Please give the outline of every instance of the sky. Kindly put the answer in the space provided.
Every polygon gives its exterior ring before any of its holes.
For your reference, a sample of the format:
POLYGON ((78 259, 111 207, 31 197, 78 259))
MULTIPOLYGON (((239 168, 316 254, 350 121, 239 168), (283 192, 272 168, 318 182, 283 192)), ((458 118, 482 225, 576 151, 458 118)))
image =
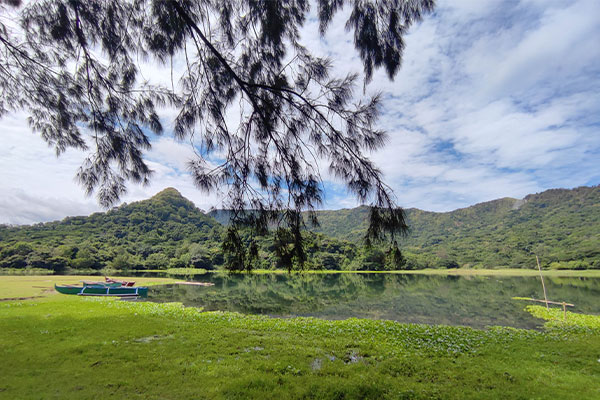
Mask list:
MULTIPOLYGON (((451 0, 438 0, 436 11, 411 29, 407 37, 402 69, 392 82, 380 70, 367 88, 367 93, 383 92, 383 112, 379 125, 388 132, 389 140, 384 148, 370 155, 383 172, 385 181, 394 189, 399 206, 444 212, 503 197, 519 198, 552 188, 600 185, 600 1, 596 0, 451 0)), ((27 126, 25 113, 6 115, 0 121, 0 223, 27 224, 61 219, 69 215, 85 215, 102 210, 93 197, 87 197, 73 178, 85 154, 71 149, 57 158, 53 150, 27 126)), ((220 208, 220 195, 207 195, 195 189, 185 163, 195 155, 188 144, 175 141, 168 133, 155 139, 145 157, 155 173, 149 187, 130 183, 123 201, 130 202, 148 198, 166 187, 174 187, 201 209, 220 208)), ((344 14, 337 15, 324 38, 319 36, 314 11, 303 29, 303 42, 314 53, 332 57, 336 73, 362 72, 362 65, 353 46, 351 35, 344 31, 344 14)), ((340 182, 326 180, 324 209, 339 209, 359 205, 340 182)), ((145 72, 150 78, 165 75, 159 68, 146 67, 145 72)))

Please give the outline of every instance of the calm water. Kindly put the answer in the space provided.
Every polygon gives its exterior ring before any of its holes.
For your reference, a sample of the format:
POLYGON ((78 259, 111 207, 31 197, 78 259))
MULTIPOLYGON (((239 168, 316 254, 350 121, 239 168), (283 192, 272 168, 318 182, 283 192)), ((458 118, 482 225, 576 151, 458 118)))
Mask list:
MULTIPOLYGON (((421 275, 360 274, 297 275, 233 275, 207 274, 194 276, 196 281, 213 282, 216 286, 208 287, 180 285, 151 286, 147 300, 157 302, 181 302, 186 305, 202 307, 206 310, 233 311, 250 314, 262 314, 281 317, 308 316, 329 319, 345 319, 350 317, 394 320, 402 322, 436 324, 464 325, 482 328, 488 326, 497 325, 524 328, 541 328, 543 321, 531 317, 523 308, 532 302, 511 300, 514 296, 544 298, 539 278, 531 277, 431 276, 421 275)), ((570 302, 576 305, 574 312, 600 314, 600 279, 590 278, 545 278, 549 300, 570 302)))

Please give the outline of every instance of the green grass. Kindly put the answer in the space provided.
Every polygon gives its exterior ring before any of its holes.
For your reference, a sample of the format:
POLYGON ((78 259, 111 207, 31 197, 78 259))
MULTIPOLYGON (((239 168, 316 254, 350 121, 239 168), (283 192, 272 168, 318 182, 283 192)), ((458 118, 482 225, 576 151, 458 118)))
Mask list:
POLYGON ((162 270, 158 269, 144 270, 144 272, 157 272, 164 273, 172 275, 202 275, 207 273, 208 271, 206 269, 190 268, 170 268, 162 270))
MULTIPOLYGON (((458 268, 460 269, 431 269, 411 270, 389 271, 359 271, 325 270, 314 270, 292 271, 292 274, 387 274, 400 274, 433 275, 446 275, 461 276, 466 275, 489 276, 539 276, 539 271, 535 269, 474 269, 458 268)), ((579 277, 600 278, 600 270, 542 270, 543 276, 556 277, 579 277)), ((288 270, 274 270, 258 269, 251 272, 258 274, 287 274, 288 270)), ((185 269, 189 271, 194 269, 185 269)))
POLYGON ((46 269, 38 268, 23 268, 25 269, 17 268, 0 268, 0 275, 53 275, 55 271, 46 269))
MULTIPOLYGON (((54 295, 32 300, 0 302, 0 399, 94 399, 99 398, 158 399, 253 398, 354 399, 365 398, 422 399, 441 398, 445 399, 492 398, 517 399, 584 399, 600 398, 600 339, 595 327, 600 317, 569 317, 570 326, 551 325, 547 333, 496 327, 487 331, 461 327, 401 324, 393 322, 355 319, 328 321, 309 318, 280 319, 231 313, 207 312, 173 303, 161 304, 54 295)), ((542 307, 540 315, 554 321, 558 316, 542 307)), ((0 280, 0 294, 11 284, 3 276, 0 280)), ((26 282, 21 282, 17 296, 25 297, 26 282)), ((532 313, 540 312, 537 306, 531 306, 532 313)))

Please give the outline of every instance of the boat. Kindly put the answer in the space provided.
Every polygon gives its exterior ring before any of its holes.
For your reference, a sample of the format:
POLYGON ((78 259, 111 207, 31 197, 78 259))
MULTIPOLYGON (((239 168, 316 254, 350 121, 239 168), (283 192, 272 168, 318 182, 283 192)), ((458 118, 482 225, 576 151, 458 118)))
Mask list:
POLYGON ((107 285, 85 285, 80 286, 74 285, 55 285, 55 290, 60 293, 70 295, 93 296, 106 296, 129 297, 135 297, 139 296, 146 297, 148 292, 148 287, 130 287, 107 285))
POLYGON ((84 287, 85 286, 96 286, 115 287, 121 287, 122 285, 121 283, 111 282, 104 282, 86 281, 81 281, 84 287))
POLYGON ((122 286, 129 287, 131 287, 135 285, 135 281, 126 281, 116 280, 105 276, 105 282, 108 283, 118 283, 122 286))

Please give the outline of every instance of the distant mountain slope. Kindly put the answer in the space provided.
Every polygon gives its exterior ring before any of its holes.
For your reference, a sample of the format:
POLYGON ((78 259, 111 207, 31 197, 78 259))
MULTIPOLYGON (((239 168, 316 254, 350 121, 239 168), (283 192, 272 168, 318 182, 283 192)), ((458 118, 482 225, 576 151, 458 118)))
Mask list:
MULTIPOLYGON (((450 265, 486 267, 531 265, 536 260, 531 256, 536 253, 546 264, 557 261, 586 260, 590 263, 596 261, 600 269, 600 186, 571 189, 553 189, 537 194, 528 195, 522 200, 504 198, 445 213, 428 212, 416 209, 407 209, 407 216, 411 230, 408 236, 402 240, 402 247, 420 265, 450 265)), ((336 238, 357 242, 364 236, 367 224, 368 210, 365 206, 352 209, 319 212, 320 227, 313 230, 336 238)))
POLYGON ((340 239, 347 240, 351 242, 358 243, 362 241, 368 228, 369 206, 363 206, 350 209, 332 210, 317 211, 319 226, 310 228, 312 231, 322 233, 340 239))
MULTIPOLYGON (((600 268, 600 186, 571 189, 553 189, 537 194, 528 195, 523 199, 503 198, 444 213, 428 212, 413 208, 406 210, 410 233, 399 241, 408 261, 407 268, 446 267, 468 267, 485 268, 508 267, 535 267, 535 254, 539 256, 545 266, 555 262, 562 262, 561 268, 600 268)), ((368 223, 368 206, 349 209, 318 211, 320 227, 309 227, 311 231, 359 245, 365 234, 368 223)), ((229 212, 225 210, 214 210, 210 214, 226 225, 229 220, 229 212)))
POLYGON ((222 225, 229 225, 230 220, 232 215, 231 211, 223 209, 215 209, 208 212, 208 216, 209 216, 214 219, 222 225))

